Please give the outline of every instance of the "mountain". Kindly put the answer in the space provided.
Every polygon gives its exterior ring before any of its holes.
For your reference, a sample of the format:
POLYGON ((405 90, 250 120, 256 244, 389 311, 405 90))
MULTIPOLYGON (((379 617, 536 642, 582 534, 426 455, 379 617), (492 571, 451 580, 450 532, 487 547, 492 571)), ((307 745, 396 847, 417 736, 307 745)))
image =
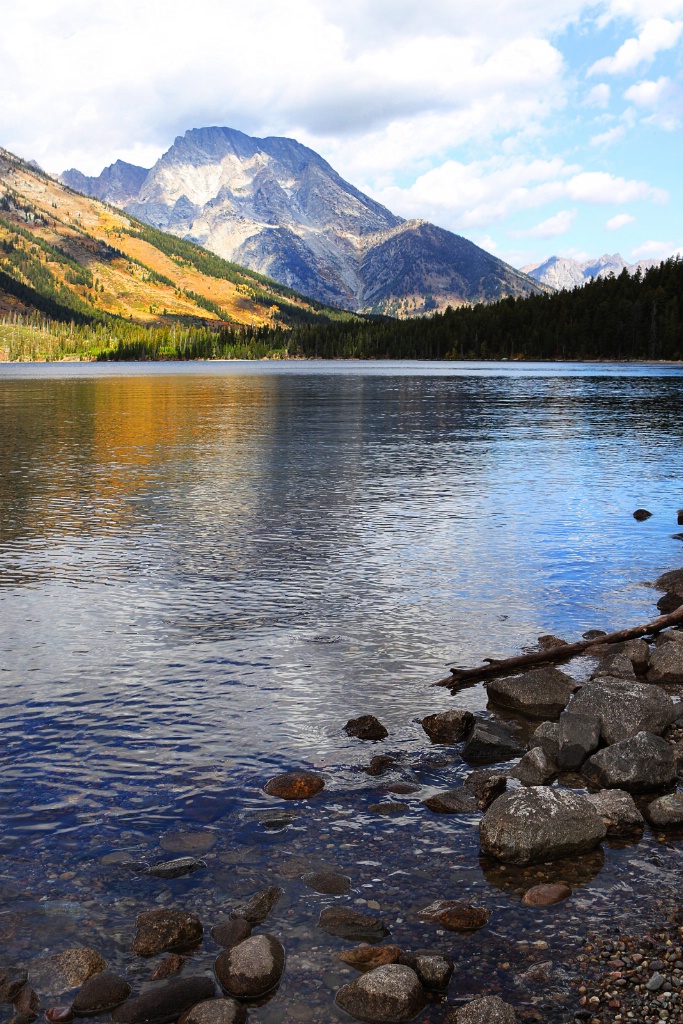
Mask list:
MULTIPOLYGON (((73 191, 36 167, 0 148, 0 317, 38 313, 57 321, 87 324, 127 321, 148 326, 220 327, 225 324, 265 327, 289 326, 352 316, 314 302, 265 277, 228 262, 191 243, 137 221, 131 215, 73 191)), ((101 191, 122 196, 141 177, 133 166, 120 163, 110 168, 101 191)))
POLYGON ((619 253, 612 255, 606 254, 596 259, 591 259, 581 262, 572 259, 553 256, 539 264, 531 264, 522 268, 522 272, 538 281, 556 290, 571 289, 582 285, 595 278, 605 277, 611 274, 617 276, 625 269, 631 274, 635 274, 639 268, 643 273, 652 267, 659 265, 659 260, 642 260, 633 264, 628 264, 619 253))
POLYGON ((146 223, 202 245, 225 258, 259 272, 318 300, 350 310, 407 316, 464 304, 542 292, 538 283, 462 237, 420 220, 403 220, 344 180, 320 155, 292 139, 274 137, 258 139, 229 128, 211 127, 190 130, 180 137, 149 171, 118 161, 95 178, 88 178, 73 169, 60 176, 63 183, 120 207, 146 223))

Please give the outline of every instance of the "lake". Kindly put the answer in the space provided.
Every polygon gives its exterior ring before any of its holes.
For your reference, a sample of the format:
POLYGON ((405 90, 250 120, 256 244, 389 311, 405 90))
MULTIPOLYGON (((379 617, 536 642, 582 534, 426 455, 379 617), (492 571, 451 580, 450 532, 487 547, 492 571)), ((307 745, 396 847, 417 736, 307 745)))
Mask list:
MULTIPOLYGON (((334 987, 350 979, 333 955, 345 945, 315 928, 319 910, 335 899, 310 893, 284 865, 295 857, 333 861, 353 878, 351 904, 378 903, 399 944, 455 943, 474 966, 452 983, 452 996, 472 994, 497 970, 500 990, 537 1015, 539 995, 520 995, 512 979, 511 942, 524 962, 539 956, 520 936, 536 926, 543 942, 570 947, 583 934, 571 910, 530 912, 477 857, 476 818, 431 815, 419 803, 426 793, 459 779, 464 766, 449 748, 431 747, 417 718, 455 705, 488 714, 483 686, 452 695, 430 685, 451 667, 512 655, 548 632, 573 641, 590 628, 619 629, 655 617, 658 595, 647 582, 681 563, 683 368, 657 365, 260 362, 254 363, 0 365, 0 624, 1 715, 0 950, 13 963, 72 945, 95 945, 112 964, 142 980, 148 967, 129 953, 135 913, 158 904, 193 908, 211 925, 240 899, 275 879, 286 891, 269 925, 287 944, 291 963, 279 994, 249 1017, 265 1023, 330 1020, 334 987), (415 922, 412 907, 445 894, 476 895, 497 914, 484 961, 475 964, 484 936, 443 938, 415 922), (165 883, 129 866, 164 858, 158 837, 177 830, 212 833, 205 871, 165 883), (388 818, 368 811, 383 786, 359 770, 380 749, 404 754, 403 777, 424 788, 405 797, 406 811, 388 818), (261 789, 272 774, 301 766, 326 773, 326 791, 309 804, 283 805, 261 789), (388 740, 374 746, 344 736, 347 718, 375 713, 390 731, 388 740), (275 807, 297 816, 286 829, 266 830, 258 818, 275 807), (641 506, 654 513, 645 523, 631 516, 641 506)), ((648 872, 629 863, 657 855, 661 871, 678 872, 679 846, 646 835, 638 848, 605 850, 605 863, 579 880, 596 921, 613 919, 616 900, 626 920, 652 892, 627 881, 648 872)), ((559 990, 541 1019, 565 1021, 569 996, 559 990)), ((218 949, 209 942, 197 962, 210 964, 218 949)), ((442 1020, 435 1005, 423 1019, 442 1020)))

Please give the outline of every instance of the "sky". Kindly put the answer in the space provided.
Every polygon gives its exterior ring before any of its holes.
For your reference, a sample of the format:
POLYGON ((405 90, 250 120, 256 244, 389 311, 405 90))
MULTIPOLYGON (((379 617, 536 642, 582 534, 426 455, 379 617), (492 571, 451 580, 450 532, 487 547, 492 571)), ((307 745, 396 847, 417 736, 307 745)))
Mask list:
POLYGON ((211 125, 229 126, 255 136, 282 135, 298 139, 323 155, 348 180, 402 216, 423 218, 466 236, 517 267, 539 262, 552 254, 582 259, 619 251, 628 262, 683 253, 683 0, 479 0, 202 0, 3 0, 0 33, 0 145, 56 173, 73 166, 94 175, 118 157, 148 167, 187 129, 211 125))

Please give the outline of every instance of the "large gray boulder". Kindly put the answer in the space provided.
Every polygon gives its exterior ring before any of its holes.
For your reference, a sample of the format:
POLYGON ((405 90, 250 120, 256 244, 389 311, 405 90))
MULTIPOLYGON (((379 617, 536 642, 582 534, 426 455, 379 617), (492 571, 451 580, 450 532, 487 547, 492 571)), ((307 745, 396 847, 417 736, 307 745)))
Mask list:
POLYGON ((591 675, 591 680, 603 676, 610 676, 618 678, 629 679, 633 681, 636 679, 634 667, 632 661, 624 654, 610 652, 603 657, 596 668, 591 675))
POLYGON ((462 750, 462 758, 470 764, 489 764, 508 761, 521 755, 524 751, 523 747, 517 736, 504 726, 494 721, 479 719, 475 719, 474 726, 462 750))
POLYGON ((552 761, 556 761, 558 756, 559 748, 559 728, 558 723, 548 721, 540 724, 532 735, 529 741, 529 748, 541 747, 552 761))
POLYGON ((373 970, 341 988, 337 993, 335 1001, 339 1007, 358 1020, 375 1024, 406 1024, 419 1014, 426 1005, 426 994, 415 971, 409 967, 401 964, 387 964, 373 970))
POLYGON ((641 675, 645 673, 648 666, 650 651, 647 641, 640 639, 636 639, 616 644, 610 644, 606 648, 612 655, 617 654, 626 656, 630 660, 636 674, 641 675))
POLYGON ((592 850, 605 838, 606 828, 601 818, 586 796, 567 790, 540 786, 527 788, 503 794, 492 804, 480 823, 480 840, 483 851, 503 862, 522 866, 571 856, 592 850))
POLYGON ((140 913, 136 920, 136 934, 132 948, 137 955, 148 957, 164 951, 183 951, 196 945, 201 941, 203 934, 203 927, 199 918, 194 914, 184 911, 157 909, 140 913))
POLYGON ((602 788, 617 788, 633 793, 643 793, 667 788, 676 782, 677 770, 673 747, 660 737, 642 730, 635 736, 598 751, 584 765, 583 774, 591 782, 602 788))
POLYGON ((548 719, 557 718, 566 706, 577 685, 571 677, 556 669, 547 667, 533 670, 524 674, 492 680, 487 685, 489 699, 500 706, 519 711, 530 717, 548 719))
POLYGON ((627 836, 642 833, 644 826, 643 817, 630 794, 622 790, 614 789, 610 790, 602 790, 595 794, 589 794, 588 799, 593 805, 605 824, 608 836, 627 836))
POLYGON ((579 769, 589 755, 593 753, 598 747, 600 738, 601 726, 600 720, 594 716, 578 714, 567 711, 560 716, 558 727, 558 743, 557 764, 560 769, 570 771, 579 769))
POLYGON ((568 707, 568 712, 596 717, 600 721, 602 737, 607 744, 613 744, 634 736, 639 732, 644 731, 659 735, 670 725, 674 717, 674 704, 670 697, 658 687, 611 677, 602 677, 586 684, 574 697, 568 707))
POLYGON ((683 633, 679 633, 681 640, 674 640, 668 634, 666 640, 658 644, 651 655, 649 668, 647 674, 648 681, 652 683, 672 683, 679 684, 683 682, 683 633))
POLYGON ((555 776, 558 770, 557 766, 541 747, 533 747, 523 756, 518 764, 510 772, 511 777, 517 779, 525 786, 539 786, 548 784, 555 776))

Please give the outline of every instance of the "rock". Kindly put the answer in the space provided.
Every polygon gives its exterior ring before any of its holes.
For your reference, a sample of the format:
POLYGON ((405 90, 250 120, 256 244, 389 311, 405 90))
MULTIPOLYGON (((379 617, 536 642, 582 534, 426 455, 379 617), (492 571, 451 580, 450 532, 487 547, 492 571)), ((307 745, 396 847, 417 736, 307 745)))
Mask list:
POLYGON ((358 1020, 378 1024, 407 1024, 426 1006, 426 996, 416 973, 408 967, 400 964, 390 964, 379 967, 344 986, 337 993, 335 1002, 342 1009, 358 1020))
POLYGON ((529 748, 541 747, 552 761, 556 761, 559 753, 559 727, 558 723, 544 722, 540 724, 532 735, 529 742, 529 748))
POLYGON ((484 996, 475 999, 459 1009, 453 1010, 445 1017, 443 1024, 517 1024, 518 1019, 512 1007, 497 996, 484 996))
POLYGON ((160 878, 171 879, 187 875, 207 866, 206 861, 191 857, 184 857, 164 862, 158 862, 154 864, 148 869, 147 874, 160 878))
POLYGON ((380 919, 345 907, 333 907, 324 909, 320 915, 318 926, 331 935, 349 940, 377 943, 391 932, 380 919))
POLYGON ((0 1003, 12 1003, 28 980, 28 975, 25 970, 11 967, 4 967, 0 969, 0 1003))
POLYGON ((70 948, 58 954, 37 960, 29 965, 29 978, 32 985, 41 993, 47 995, 57 995, 82 985, 91 976, 105 970, 107 965, 99 953, 88 947, 70 948))
POLYGON ((374 777, 381 776, 394 767, 398 760, 395 756, 386 754, 375 755, 371 760, 368 766, 363 769, 364 772, 374 777))
POLYGON ((550 782, 557 773, 557 766, 548 756, 540 746, 536 746, 523 755, 519 763, 510 772, 510 776, 519 780, 524 786, 541 786, 550 782))
POLYGON ((474 722, 474 716, 471 712, 466 710, 455 709, 427 716, 421 720, 421 725, 433 743, 448 744, 454 744, 463 740, 471 728, 474 722))
POLYGON ((289 826, 297 818, 293 815, 287 814, 277 814, 269 813, 258 818, 263 828, 270 831, 278 831, 289 826))
POLYGON ((437 900, 418 913, 421 919, 433 921, 450 931, 459 932, 475 931, 484 926, 490 918, 490 912, 486 908, 474 906, 460 901, 452 900, 437 900))
POLYGON ((655 992, 660 990, 666 981, 666 977, 657 972, 655 972, 646 984, 645 987, 648 992, 655 992))
POLYGON ((677 513, 677 525, 683 525, 683 509, 679 509, 677 513))
POLYGON ((650 824, 657 829, 679 829, 683 827, 683 793, 676 792, 662 796, 649 803, 645 810, 645 816, 650 824))
POLYGON ((216 845, 218 838, 217 833, 206 831, 197 832, 175 832, 167 833, 160 838, 160 847, 168 852, 186 855, 200 855, 208 853, 216 845))
POLYGON ((674 593, 683 598, 683 568, 667 572, 662 575, 655 581, 654 585, 656 589, 674 593))
POLYGON ((175 954, 171 954, 160 962, 154 971, 151 977, 152 981, 164 980, 178 973, 183 967, 187 961, 186 957, 175 954))
POLYGON ((179 1020, 179 1024, 246 1024, 247 1018, 247 1011, 244 1005, 229 997, 204 1000, 185 1012, 179 1020))
POLYGON ((622 654, 611 652, 602 658, 596 668, 591 675, 591 679, 607 676, 635 681, 635 672, 633 664, 629 658, 622 654))
POLYGON ((488 696, 491 701, 501 706, 519 711, 531 717, 547 719, 557 718, 566 706, 572 694, 577 688, 577 684, 571 677, 556 669, 547 667, 533 670, 524 674, 492 680, 487 685, 488 696))
POLYGON ((78 1016, 89 1017, 108 1012, 125 1001, 131 993, 131 987, 126 980, 113 972, 103 971, 89 978, 80 989, 72 1003, 73 1012, 78 1016))
POLYGON ((683 643, 668 639, 668 641, 658 645, 651 655, 647 678, 650 683, 683 683, 683 643))
POLYGON ((420 791, 422 787, 419 784, 399 781, 400 782, 390 783, 384 787, 387 792, 399 795, 406 795, 415 793, 420 791))
POLYGON ((656 637, 654 642, 655 648, 659 648, 668 643, 672 642, 680 644, 683 644, 683 631, 677 628, 672 628, 661 633, 656 637))
POLYGON ((670 614, 683 605, 683 597, 674 593, 666 593, 657 603, 658 610, 664 615, 670 614))
POLYGON ((432 795, 421 802, 429 809, 435 813, 444 814, 463 814, 477 812, 478 806, 475 795, 464 786, 461 786, 432 795))
POLYGON ((391 800, 369 805, 368 810, 372 813, 388 816, 396 815, 404 813, 409 810, 408 804, 391 800))
POLYGON ((607 649, 614 654, 624 655, 630 660, 636 674, 643 675, 646 671, 648 666, 650 651, 649 644, 644 640, 640 639, 637 639, 609 645, 607 649))
POLYGON ((76 1018, 71 1007, 72 1006, 59 1006, 48 1008, 44 1015, 49 1024, 68 1024, 76 1018))
POLYGON ((480 823, 480 839, 483 851, 506 863, 522 866, 571 856, 589 851, 596 847, 606 835, 606 828, 597 812, 586 797, 570 791, 541 786, 525 788, 503 794, 492 804, 480 823))
POLYGON ((113 1024, 164 1024, 178 1019, 182 1013, 199 1002, 213 997, 215 990, 214 980, 207 976, 190 977, 172 979, 157 985, 141 995, 127 1001, 113 1010, 112 1017, 113 1024))
POLYGON ((344 732, 349 736, 365 741, 378 741, 388 737, 388 731, 376 717, 372 715, 364 715, 357 718, 349 720, 344 728, 344 732))
POLYGON ((661 734, 673 720, 674 708, 672 699, 658 687, 609 677, 603 677, 585 685, 573 698, 568 709, 570 713, 588 715, 599 719, 601 726, 601 736, 607 744, 614 744, 631 737, 642 731, 661 734))
POLYGON ((40 1009, 40 998, 34 989, 29 985, 25 985, 16 997, 13 1004, 15 1013, 12 1019, 17 1023, 20 1019, 23 1024, 31 1024, 38 1016, 40 1009))
POLYGON ((638 509, 633 512, 633 518, 639 521, 644 521, 648 519, 652 516, 652 513, 645 509, 638 509))
POLYGON ((542 651, 547 650, 551 650, 563 646, 567 646, 567 641, 552 634, 545 634, 537 638, 537 648, 542 651))
POLYGON ((260 998, 278 985, 284 970, 285 960, 285 949, 273 935, 260 934, 248 938, 237 945, 223 951, 215 961, 215 970, 219 983, 226 994, 238 999, 245 1000, 260 998))
POLYGON ((197 945, 203 937, 203 925, 196 915, 183 911, 156 909, 139 914, 136 921, 137 930, 133 946, 134 952, 141 956, 149 957, 161 952, 183 951, 197 945))
POLYGON ((308 771, 283 773, 273 778, 266 783, 264 790, 270 795, 279 797, 288 800, 308 799, 320 792, 325 787, 324 779, 318 774, 308 771))
POLYGON ((444 992, 447 987, 454 970, 454 963, 451 958, 441 954, 418 954, 414 956, 414 966, 408 963, 415 971, 422 986, 428 991, 444 992))
POLYGON ((347 876, 335 872, 325 871, 315 871, 313 872, 308 872, 301 876, 303 883, 308 887, 321 894, 340 895, 347 893, 351 884, 351 879, 347 876))
POLYGON ((378 946, 362 945, 339 954, 337 958, 361 971, 372 970, 380 966, 398 962, 402 954, 402 950, 397 945, 382 945, 378 946))
POLYGON ((635 834, 643 831, 644 823, 642 816, 630 794, 620 789, 612 789, 610 790, 602 790, 596 794, 589 794, 588 799, 593 805, 605 824, 608 836, 623 836, 635 834))
POLYGON ((471 772, 463 786, 472 792, 476 799, 478 808, 484 810, 491 804, 494 799, 505 791, 507 786, 508 776, 504 773, 494 769, 484 769, 471 772))
POLYGON ((523 903, 532 906, 547 906, 562 902, 572 895, 572 891, 570 887, 563 883, 550 883, 537 885, 527 890, 523 898, 523 903))
POLYGON ((252 925, 262 924, 270 914, 283 894, 283 890, 275 886, 269 886, 253 895, 248 902, 233 909, 230 915, 232 919, 240 918, 252 925))
POLYGON ((125 851, 115 851, 102 857, 100 862, 105 866, 120 865, 133 865, 135 861, 131 854, 125 851))
POLYGON ((222 922, 212 928, 211 933, 211 937, 217 944, 227 948, 234 946, 243 941, 251 935, 252 927, 244 918, 237 918, 229 921, 222 922))
POLYGON ((595 716, 578 714, 571 711, 562 712, 558 725, 558 742, 557 765, 562 771, 574 771, 580 769, 587 757, 597 749, 599 744, 601 728, 601 721, 595 716))
POLYGON ((635 736, 598 751, 583 765, 583 774, 590 781, 601 788, 623 789, 631 793, 641 793, 666 788, 674 784, 678 775, 672 747, 664 739, 642 730, 635 736))
POLYGON ((519 756, 523 753, 523 748, 517 738, 508 730, 498 723, 489 720, 475 719, 474 726, 463 748, 462 755, 463 759, 469 763, 476 764, 480 763, 485 764, 507 761, 519 756))
POLYGON ((590 629, 582 634, 582 638, 586 640, 594 640, 607 635, 606 631, 598 629, 590 629))

